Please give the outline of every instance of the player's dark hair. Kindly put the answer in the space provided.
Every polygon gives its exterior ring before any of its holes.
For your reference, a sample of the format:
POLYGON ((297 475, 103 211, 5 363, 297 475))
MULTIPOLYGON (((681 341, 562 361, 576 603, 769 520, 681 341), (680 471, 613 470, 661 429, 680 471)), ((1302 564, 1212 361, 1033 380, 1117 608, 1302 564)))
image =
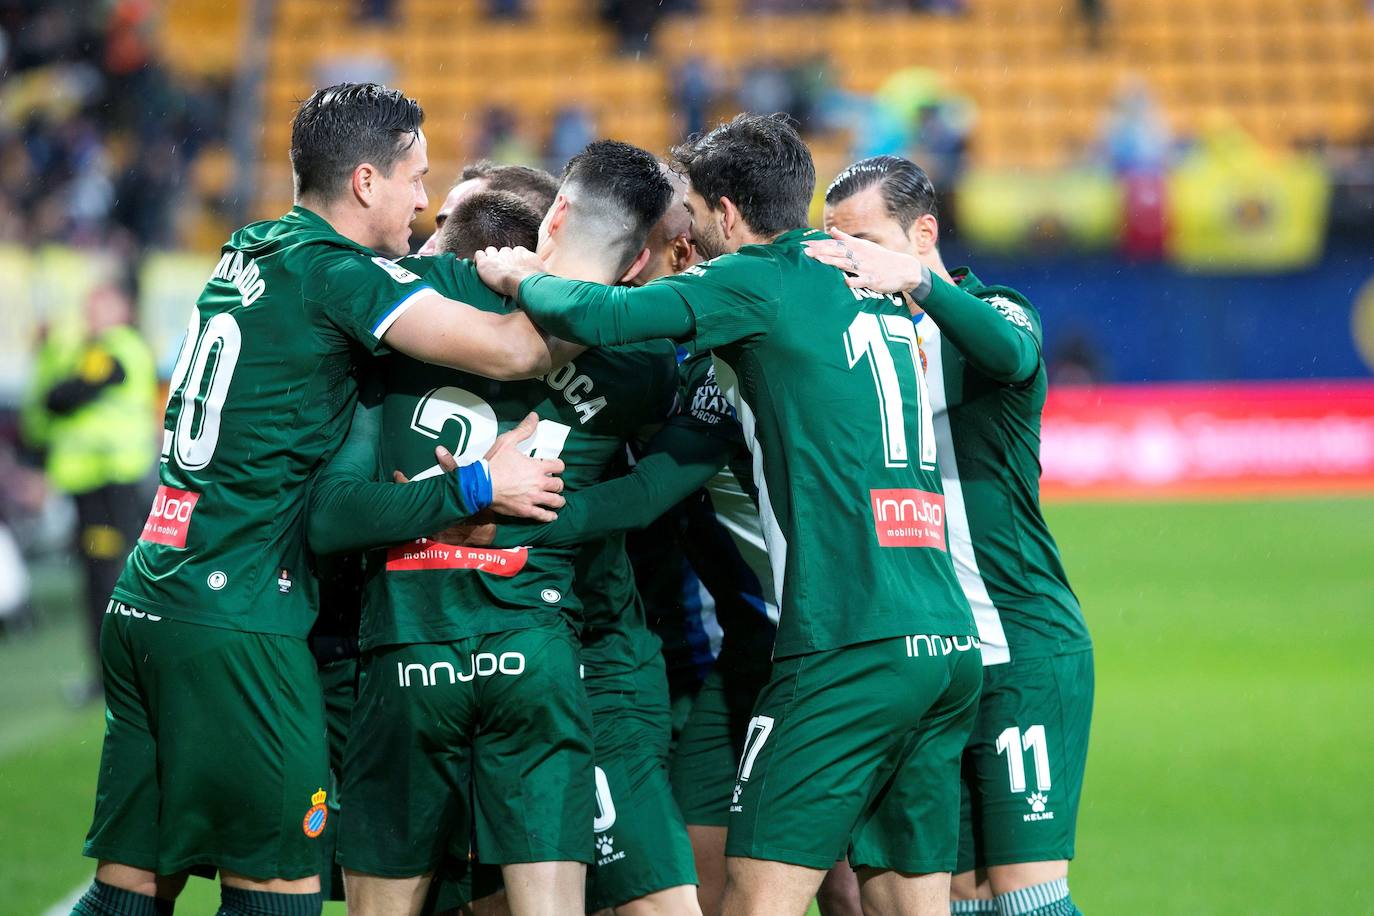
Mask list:
POLYGON ((898 222, 904 232, 908 231, 918 218, 927 214, 938 217, 935 189, 931 180, 924 170, 908 159, 890 155, 881 155, 861 160, 847 167, 836 177, 827 190, 825 198, 827 204, 834 205, 870 187, 878 186, 888 215, 898 222))
POLYGON ((418 102, 397 90, 374 83, 341 83, 314 92, 298 109, 293 120, 290 154, 295 180, 297 196, 314 193, 330 200, 344 191, 355 168, 362 163, 370 163, 388 177, 398 160, 417 142, 424 115, 418 102))
POLYGON ((487 190, 510 192, 520 197, 540 214, 541 219, 555 200, 560 181, 548 171, 523 165, 500 165, 489 160, 483 159, 465 166, 459 178, 460 182, 476 179, 483 179, 487 190))
POLYGON ((489 247, 524 247, 532 250, 537 246, 539 229, 542 217, 520 196, 507 191, 484 190, 468 197, 451 213, 441 230, 438 242, 438 251, 452 253, 462 258, 471 258, 476 251, 489 247))
POLYGON ((717 209, 720 197, 730 197, 754 233, 770 237, 808 224, 809 205, 815 190, 815 167, 810 153, 786 114, 763 115, 741 114, 705 134, 696 136, 671 151, 673 167, 686 174, 695 190, 712 210, 717 209))
POLYGON ((654 155, 636 146, 614 140, 597 140, 571 158, 564 171, 563 189, 576 188, 575 195, 569 195, 577 214, 597 217, 611 236, 600 242, 615 249, 627 268, 644 246, 650 231, 663 215, 672 199, 674 189, 654 155))

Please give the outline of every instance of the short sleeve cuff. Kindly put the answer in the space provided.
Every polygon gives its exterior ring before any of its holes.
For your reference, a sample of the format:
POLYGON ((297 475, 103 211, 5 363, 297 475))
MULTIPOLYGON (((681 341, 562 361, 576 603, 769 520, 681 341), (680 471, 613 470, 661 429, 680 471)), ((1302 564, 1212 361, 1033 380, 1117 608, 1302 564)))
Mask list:
POLYGON ((387 310, 370 331, 376 339, 380 340, 394 323, 398 319, 418 300, 429 295, 437 295, 436 291, 431 286, 423 286, 411 293, 387 310))

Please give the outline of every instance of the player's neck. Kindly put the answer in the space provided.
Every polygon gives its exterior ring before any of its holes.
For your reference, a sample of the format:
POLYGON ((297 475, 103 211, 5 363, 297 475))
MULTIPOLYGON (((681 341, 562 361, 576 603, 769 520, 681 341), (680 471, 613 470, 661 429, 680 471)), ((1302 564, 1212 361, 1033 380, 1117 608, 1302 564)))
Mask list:
POLYGON ((619 279, 613 266, 598 262, 597 258, 571 250, 565 246, 557 246, 550 251, 544 262, 548 272, 566 279, 578 280, 610 285, 616 283, 619 279))
POLYGON ((957 285, 955 281, 944 264, 938 248, 932 248, 926 255, 916 255, 933 274, 953 285, 957 285))
POLYGON ((366 247, 372 247, 371 233, 366 225, 363 215, 357 208, 350 208, 340 201, 330 202, 321 200, 311 195, 303 195, 297 199, 296 204, 309 210, 324 219, 336 233, 351 241, 366 247))

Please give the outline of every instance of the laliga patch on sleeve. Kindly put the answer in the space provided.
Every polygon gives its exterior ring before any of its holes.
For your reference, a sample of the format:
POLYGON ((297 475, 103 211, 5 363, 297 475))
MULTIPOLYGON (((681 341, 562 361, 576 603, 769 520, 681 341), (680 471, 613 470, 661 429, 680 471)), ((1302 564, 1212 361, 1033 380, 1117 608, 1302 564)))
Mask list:
POLYGON ((159 486, 140 539, 177 548, 185 548, 191 518, 200 494, 163 486, 159 486))
POLYGON ((378 256, 371 259, 373 263, 380 267, 399 283, 410 283, 421 279, 418 275, 388 259, 378 256))
POLYGON ((878 542, 883 547, 919 547, 946 550, 945 519, 945 501, 942 495, 914 489, 880 489, 869 491, 878 542))

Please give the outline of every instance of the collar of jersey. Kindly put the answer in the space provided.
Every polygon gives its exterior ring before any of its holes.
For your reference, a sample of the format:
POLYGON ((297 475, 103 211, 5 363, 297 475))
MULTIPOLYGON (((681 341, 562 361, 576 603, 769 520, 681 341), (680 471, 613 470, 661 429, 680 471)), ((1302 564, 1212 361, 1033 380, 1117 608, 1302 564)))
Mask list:
POLYGON ((773 244, 779 244, 799 241, 814 233, 817 238, 830 238, 825 233, 820 230, 808 227, 801 227, 783 233, 773 240, 773 244))
POLYGON ((968 267, 959 267, 950 271, 950 275, 954 280, 958 287, 966 291, 970 291, 981 288, 985 285, 968 267))

